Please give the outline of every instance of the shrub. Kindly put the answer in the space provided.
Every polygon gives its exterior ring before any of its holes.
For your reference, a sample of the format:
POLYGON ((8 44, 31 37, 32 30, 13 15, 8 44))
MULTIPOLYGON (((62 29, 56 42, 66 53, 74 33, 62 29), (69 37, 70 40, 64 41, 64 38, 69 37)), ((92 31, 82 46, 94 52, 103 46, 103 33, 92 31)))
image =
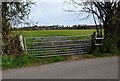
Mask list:
POLYGON ((9 40, 5 42, 6 41, 2 41, 4 42, 3 49, 3 53, 5 54, 12 55, 18 55, 22 53, 22 48, 20 46, 19 36, 12 36, 7 39, 9 40))

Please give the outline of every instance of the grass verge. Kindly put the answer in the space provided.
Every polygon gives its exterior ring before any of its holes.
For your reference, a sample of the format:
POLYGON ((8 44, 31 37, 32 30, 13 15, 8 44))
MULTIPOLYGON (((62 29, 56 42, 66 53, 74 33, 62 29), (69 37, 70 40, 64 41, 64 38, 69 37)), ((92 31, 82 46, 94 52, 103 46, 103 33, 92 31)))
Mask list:
POLYGON ((8 69, 16 68, 29 66, 38 65, 51 63, 56 62, 62 61, 65 59, 61 56, 52 57, 46 58, 38 58, 29 56, 26 54, 22 54, 18 56, 4 55, 2 57, 2 68, 3 70, 8 69))
POLYGON ((115 56, 119 56, 120 54, 107 54, 103 53, 105 54, 98 53, 94 53, 92 54, 88 54, 78 55, 64 56, 49 57, 45 58, 41 58, 31 57, 26 54, 22 54, 18 56, 4 55, 2 57, 2 69, 4 70, 9 69, 22 67, 33 66, 37 65, 46 64, 57 62, 63 61, 76 60, 85 59, 89 59, 101 57, 106 57, 115 56))

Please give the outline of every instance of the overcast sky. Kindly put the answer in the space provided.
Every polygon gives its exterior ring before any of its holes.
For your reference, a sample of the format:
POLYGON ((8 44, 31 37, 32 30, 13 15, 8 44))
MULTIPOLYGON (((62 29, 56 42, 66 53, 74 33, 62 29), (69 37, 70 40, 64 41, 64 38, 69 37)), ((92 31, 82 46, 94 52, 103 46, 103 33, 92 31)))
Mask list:
POLYGON ((78 20, 84 18, 86 15, 86 13, 82 14, 79 16, 78 13, 72 12, 67 12, 63 10, 68 10, 73 8, 72 6, 68 5, 67 6, 66 0, 37 0, 39 1, 35 0, 37 1, 36 4, 37 5, 32 6, 31 12, 30 15, 30 20, 36 22, 38 22, 38 25, 76 25, 80 24, 81 25, 90 24, 94 24, 92 17, 90 17, 86 20, 78 20))

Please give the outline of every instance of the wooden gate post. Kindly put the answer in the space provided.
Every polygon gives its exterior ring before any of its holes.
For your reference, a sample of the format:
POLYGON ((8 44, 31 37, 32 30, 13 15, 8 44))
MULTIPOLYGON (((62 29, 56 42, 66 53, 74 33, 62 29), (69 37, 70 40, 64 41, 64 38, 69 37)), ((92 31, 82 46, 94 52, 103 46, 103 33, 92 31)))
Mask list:
POLYGON ((92 40, 91 45, 91 52, 95 50, 96 48, 95 44, 96 32, 93 32, 93 35, 91 37, 91 42, 92 40))

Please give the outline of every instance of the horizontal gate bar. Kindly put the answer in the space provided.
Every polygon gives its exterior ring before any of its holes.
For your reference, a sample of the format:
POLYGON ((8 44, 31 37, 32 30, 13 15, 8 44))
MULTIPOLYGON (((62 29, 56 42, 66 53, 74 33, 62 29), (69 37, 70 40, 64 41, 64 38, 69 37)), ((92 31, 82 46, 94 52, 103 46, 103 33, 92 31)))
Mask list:
POLYGON ((82 37, 87 36, 88 37, 92 35, 80 35, 78 36, 52 36, 40 37, 25 37, 28 38, 49 38, 54 37, 52 38, 57 37, 59 38, 66 37, 64 38, 69 37, 82 37))

